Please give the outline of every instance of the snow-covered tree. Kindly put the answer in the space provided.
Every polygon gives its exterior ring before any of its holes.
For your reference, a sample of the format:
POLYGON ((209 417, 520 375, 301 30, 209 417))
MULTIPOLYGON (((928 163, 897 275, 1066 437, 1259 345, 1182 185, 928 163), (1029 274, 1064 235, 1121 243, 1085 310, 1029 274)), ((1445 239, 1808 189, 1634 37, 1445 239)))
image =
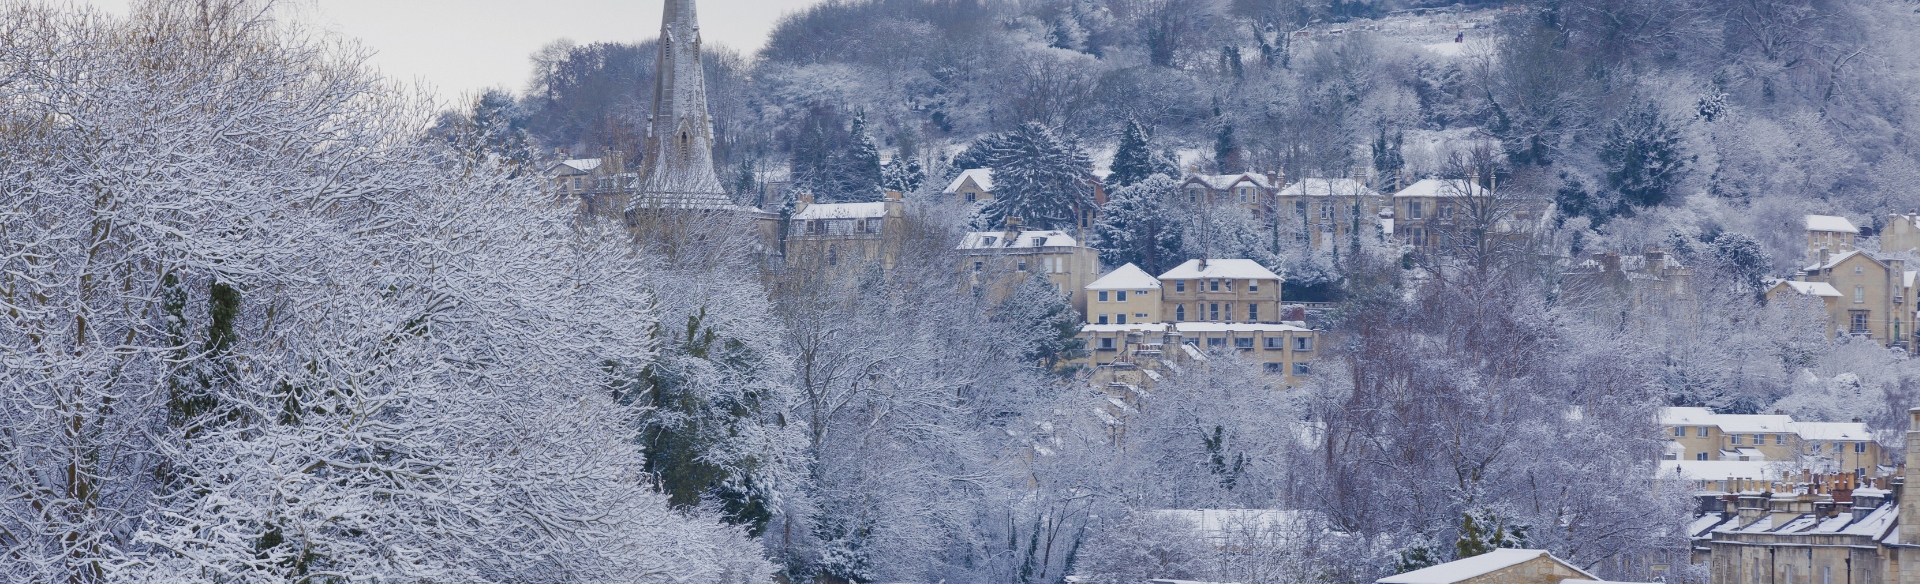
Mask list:
POLYGON ((1166 175, 1154 174, 1135 184, 1115 190, 1101 210, 1101 218, 1093 225, 1091 246, 1100 252, 1102 263, 1117 267, 1131 262, 1151 274, 1163 273, 1185 260, 1185 224, 1180 213, 1173 208, 1173 202, 1179 195, 1179 183, 1166 175))
POLYGON ((1121 133, 1117 149, 1106 182, 1110 189, 1116 190, 1139 183, 1156 174, 1176 177, 1180 174, 1176 164, 1161 154, 1153 151, 1150 144, 1150 133, 1136 121, 1130 119, 1121 133))
POLYGON ((988 151, 987 166, 994 170, 995 198, 984 210, 983 219, 988 225, 1001 225, 1007 217, 1017 217, 1027 226, 1040 229, 1064 229, 1076 226, 1082 215, 1093 211, 1091 161, 1075 142, 1060 137, 1043 125, 1029 122, 1006 134, 988 151))

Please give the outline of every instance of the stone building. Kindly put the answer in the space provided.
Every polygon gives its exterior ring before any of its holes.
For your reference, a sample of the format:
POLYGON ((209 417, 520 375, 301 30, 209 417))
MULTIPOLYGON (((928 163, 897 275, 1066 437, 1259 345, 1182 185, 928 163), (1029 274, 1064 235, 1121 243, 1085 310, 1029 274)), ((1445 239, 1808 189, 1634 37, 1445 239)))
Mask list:
POLYGON ((1279 379, 1288 389, 1301 385, 1313 374, 1312 361, 1318 350, 1318 332, 1297 321, 1282 320, 1281 277, 1250 260, 1234 259, 1191 260, 1153 279, 1129 263, 1089 285, 1088 322, 1081 331, 1091 353, 1083 363, 1095 367, 1097 379, 1111 378, 1148 386, 1160 375, 1159 370, 1176 370, 1184 363, 1206 363, 1212 354, 1234 353, 1249 361, 1261 364, 1262 371, 1279 379))
POLYGON ((1759 462, 1782 462, 1788 468, 1835 472, 1857 473, 1863 476, 1880 476, 1891 462, 1867 425, 1859 422, 1799 422, 1786 415, 1717 414, 1705 408, 1689 407, 1670 407, 1661 410, 1659 421, 1673 446, 1666 455, 1669 460, 1698 462, 1721 461, 1759 462))
POLYGON ((1354 229, 1359 229, 1361 238, 1382 236, 1379 215, 1387 199, 1361 181, 1347 178, 1333 179, 1309 178, 1287 185, 1276 193, 1274 204, 1281 233, 1296 243, 1323 249, 1351 242, 1354 229))
POLYGON ((1830 337, 1843 334, 1869 338, 1892 347, 1911 348, 1916 334, 1916 312, 1910 300, 1919 272, 1907 270, 1904 260, 1881 257, 1861 250, 1849 250, 1829 256, 1828 250, 1820 250, 1819 262, 1805 268, 1795 280, 1775 282, 1766 292, 1771 300, 1785 300, 1796 296, 1818 301, 1828 315, 1827 333, 1830 337))
POLYGON ((1906 463, 1898 475, 1884 479, 1863 478, 1851 472, 1832 475, 1801 473, 1782 481, 1735 484, 1737 491, 1698 493, 1699 509, 1688 533, 1693 542, 1693 561, 1710 566, 1711 584, 1905 584, 1920 581, 1920 547, 1908 542, 1920 542, 1920 492, 1905 488, 1920 476, 1920 413, 1920 407, 1909 411, 1910 428, 1906 435, 1906 463))
POLYGON ((955 178, 943 192, 944 195, 965 203, 972 203, 993 200, 993 169, 981 168, 964 170, 960 175, 955 178))
POLYGON ((1087 315, 1088 306, 1086 286, 1099 274, 1098 252, 1083 245, 1068 232, 1056 230, 1017 230, 1017 223, 1013 228, 998 232, 972 232, 965 235, 957 248, 962 269, 969 273, 969 285, 991 302, 997 302, 1009 296, 1020 283, 1037 274, 1048 279, 1063 295, 1068 295, 1076 311, 1087 315))
POLYGON ((1683 265, 1671 254, 1656 248, 1641 254, 1624 256, 1616 252, 1598 252, 1561 275, 1563 296, 1574 302, 1594 302, 1619 301, 1636 310, 1660 305, 1690 295, 1694 270, 1683 265))
POLYGON ((886 270, 895 266, 903 243, 906 219, 904 203, 899 192, 889 192, 881 202, 813 204, 809 195, 797 202, 789 219, 783 243, 783 252, 789 265, 805 265, 817 267, 836 268, 841 266, 858 267, 876 264, 886 270))
POLYGON ((1186 202, 1190 204, 1237 204, 1261 217, 1269 216, 1279 189, 1280 180, 1277 176, 1248 172, 1249 173, 1214 175, 1190 174, 1181 182, 1181 190, 1186 193, 1186 202))
POLYGON ((1856 241, 1860 231, 1846 217, 1815 215, 1807 215, 1804 219, 1808 240, 1806 262, 1812 264, 1823 262, 1829 257, 1856 250, 1856 241))
POLYGON ((1466 179, 1422 179, 1393 194, 1390 213, 1383 212, 1382 216, 1391 219, 1388 230, 1396 240, 1420 248, 1466 244, 1460 239, 1482 224, 1496 237, 1518 236, 1538 230, 1549 217, 1550 204, 1543 200, 1525 200, 1506 196, 1466 179))

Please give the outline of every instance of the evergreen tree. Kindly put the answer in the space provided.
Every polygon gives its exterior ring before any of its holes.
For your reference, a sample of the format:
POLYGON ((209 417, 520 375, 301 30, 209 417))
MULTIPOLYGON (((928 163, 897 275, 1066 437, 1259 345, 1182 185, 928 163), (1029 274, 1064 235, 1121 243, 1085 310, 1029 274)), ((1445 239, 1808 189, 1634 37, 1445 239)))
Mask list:
POLYGON ((1405 166, 1405 162, 1402 148, 1404 137, 1402 133, 1396 132, 1390 139, 1383 127, 1373 145, 1372 152, 1374 169, 1382 179, 1398 176, 1405 166))
POLYGON ((1225 173, 1239 167, 1238 149, 1236 141, 1234 127, 1230 124, 1223 124, 1216 135, 1214 147, 1216 164, 1220 172, 1225 173))
POLYGON ((864 115, 856 115, 850 123, 851 129, 843 128, 840 117, 833 109, 821 107, 810 110, 791 139, 789 145, 793 184, 795 190, 812 193, 819 202, 864 202, 878 200, 881 196, 881 168, 878 148, 867 133, 864 115))
POLYGON ((838 177, 840 198, 852 201, 866 201, 877 200, 881 194, 882 167, 878 148, 867 130, 865 114, 857 114, 852 121, 849 146, 845 152, 838 177))
POLYGON ((1078 217, 1093 206, 1091 161, 1073 142, 1063 139, 1041 124, 1029 122, 1001 137, 988 153, 986 165, 994 170, 995 198, 983 211, 981 219, 988 225, 1003 225, 1007 217, 1018 217, 1027 225, 1037 229, 1065 229, 1077 225, 1078 217))
POLYGON ((1604 167, 1607 186, 1619 195, 1624 202, 1635 207, 1648 207, 1660 205, 1668 199, 1684 177, 1689 158, 1683 155, 1678 129, 1669 124, 1656 108, 1649 103, 1633 108, 1613 123, 1598 153, 1604 167))
POLYGON ((1136 184, 1118 189, 1101 209, 1102 215, 1092 228, 1091 245, 1100 253, 1103 263, 1110 265, 1135 264, 1150 274, 1160 274, 1184 260, 1183 222, 1170 202, 1179 194, 1178 182, 1164 174, 1155 174, 1136 184))
POLYGON ((1136 121, 1130 120, 1123 129, 1107 183, 1109 187, 1117 189, 1139 183, 1155 173, 1178 177, 1178 168, 1169 157, 1152 151, 1149 142, 1151 133, 1136 121))
POLYGON ((925 172, 917 157, 908 156, 903 154, 892 159, 882 170, 882 185, 885 190, 896 191, 903 193, 911 193, 917 191, 925 181, 925 172))
POLYGON ((1062 365, 1087 355, 1085 340, 1078 338, 1085 319, 1069 304, 1069 296, 1056 287, 1045 275, 1035 273, 1025 278, 995 312, 995 319, 1010 328, 1021 345, 1023 360, 1056 374, 1071 375, 1075 371, 1062 365))

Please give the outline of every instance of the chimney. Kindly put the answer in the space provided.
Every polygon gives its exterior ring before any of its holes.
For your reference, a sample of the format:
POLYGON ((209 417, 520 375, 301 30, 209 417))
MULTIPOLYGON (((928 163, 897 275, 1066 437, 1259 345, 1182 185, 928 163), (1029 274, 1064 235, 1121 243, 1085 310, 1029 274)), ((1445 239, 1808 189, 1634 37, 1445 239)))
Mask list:
POLYGON ((1002 236, 1009 247, 1016 241, 1020 233, 1022 220, 1019 217, 1009 216, 1005 218, 1005 232, 1002 236))
POLYGON ((1810 497, 1804 497, 1797 493, 1789 491, 1774 493, 1768 502, 1768 516, 1771 520, 1770 525, 1776 529, 1785 525, 1801 515, 1811 511, 1810 497))
POLYGON ((885 193, 885 200, 890 201, 899 201, 903 200, 903 192, 896 190, 887 190, 885 193))
POLYGON ((1899 515, 1898 522, 1901 541, 1906 542, 1920 541, 1920 489, 1911 488, 1915 483, 1916 476, 1920 476, 1920 408, 1911 408, 1909 412, 1910 428, 1905 437, 1906 451, 1905 466, 1901 474, 1903 481, 1898 493, 1899 515))
POLYGON ((1610 273, 1621 271, 1621 259, 1618 253, 1612 252, 1607 252, 1601 259, 1604 271, 1610 273))
MULTIPOLYGON (((1738 495, 1736 507, 1739 518, 1739 525, 1743 528, 1757 521, 1767 513, 1768 495, 1762 492, 1750 490, 1742 490, 1738 495)), ((1743 487, 1750 487, 1750 485, 1743 485, 1743 487)))
POLYGON ((797 213, 814 204, 814 195, 810 192, 803 192, 796 195, 796 204, 793 212, 797 213))
POLYGON ((1198 260, 1199 261, 1198 266, 1200 270, 1206 270, 1208 266, 1208 258, 1203 257, 1198 260))

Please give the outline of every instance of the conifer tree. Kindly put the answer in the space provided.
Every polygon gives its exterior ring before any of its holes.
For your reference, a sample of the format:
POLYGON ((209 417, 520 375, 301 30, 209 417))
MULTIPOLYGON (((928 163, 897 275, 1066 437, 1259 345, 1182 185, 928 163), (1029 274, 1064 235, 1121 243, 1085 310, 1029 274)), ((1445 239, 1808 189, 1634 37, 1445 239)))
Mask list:
POLYGON ((1029 122, 1006 134, 987 153, 988 166, 994 170, 995 198, 982 213, 982 218, 988 225, 1002 225, 1007 217, 1019 217, 1026 225, 1041 229, 1061 229, 1075 226, 1081 213, 1092 210, 1092 177, 1091 160, 1072 141, 1061 138, 1042 124, 1029 122))
POLYGON ((1122 131, 1118 148, 1107 181, 1108 186, 1115 189, 1139 183, 1154 174, 1178 176, 1178 169, 1169 157, 1152 151, 1149 142, 1152 134, 1136 121, 1130 120, 1122 131))
POLYGON ((1115 266, 1133 263, 1151 274, 1162 273, 1184 260, 1183 223, 1169 203, 1178 192, 1178 182, 1164 174, 1155 174, 1138 183, 1118 190, 1102 208, 1102 216, 1092 229, 1091 245, 1100 252, 1103 263, 1115 266))

